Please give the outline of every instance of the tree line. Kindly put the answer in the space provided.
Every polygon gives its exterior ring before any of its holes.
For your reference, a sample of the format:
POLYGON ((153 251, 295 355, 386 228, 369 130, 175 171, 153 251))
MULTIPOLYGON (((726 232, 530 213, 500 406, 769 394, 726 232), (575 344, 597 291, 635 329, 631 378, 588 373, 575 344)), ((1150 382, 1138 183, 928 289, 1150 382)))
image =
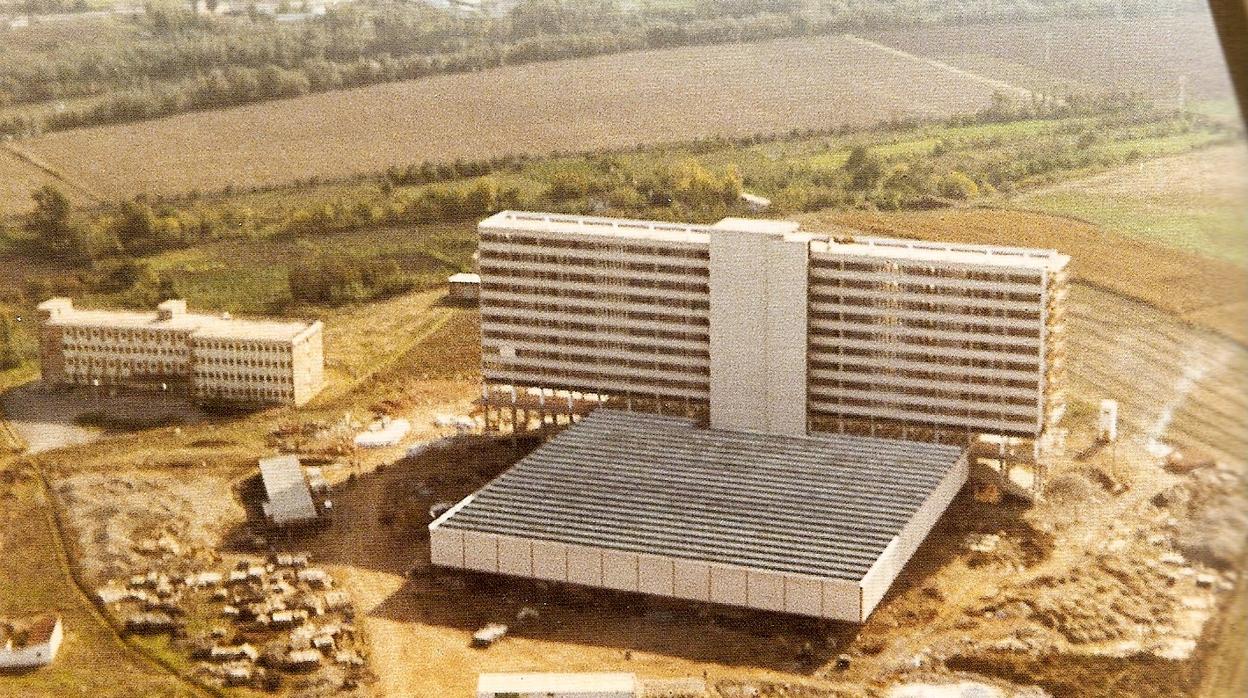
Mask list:
MULTIPOLYGON (((1154 141, 1187 134, 1233 139, 1231 127, 1194 115, 1158 109, 1134 94, 1016 102, 1001 97, 982 111, 927 125, 884 124, 872 130, 706 140, 686 144, 550 158, 513 157, 392 167, 350 187, 335 187, 334 199, 256 209, 229 196, 162 201, 139 197, 89 212, 76 212, 60 189, 48 185, 33 193, 34 209, 24 218, 24 240, 32 253, 76 264, 87 288, 117 294, 142 307, 178 292, 174 280, 153 271, 143 259, 159 252, 236 237, 313 241, 333 234, 378 227, 475 221, 502 209, 530 209, 579 214, 607 214, 703 222, 749 213, 740 195, 747 191, 771 197, 769 216, 833 208, 920 209, 937 207, 1057 179, 1072 172, 1097 170, 1128 163, 1144 155, 1122 143, 1154 141), (883 147, 899 141, 921 141, 926 128, 942 135, 933 144, 902 151, 883 147), (774 158, 740 157, 751 144, 773 141, 774 158), (1038 137, 1036 123, 1047 126, 1038 137)), ((290 297, 303 302, 336 303, 373 298, 411 288, 413 277, 392 264, 351 256, 331 258, 306 255, 290 265, 290 297)), ((453 270, 455 262, 428 253, 434 264, 453 270)))
POLYGON ((100 41, 87 32, 80 38, 59 41, 53 51, 0 51, 0 106, 91 97, 84 107, 66 103, 44 114, 12 114, 0 119, 0 135, 13 135, 143 119, 183 112, 298 96, 302 94, 509 65, 647 49, 731 42, 919 24, 1097 15, 1120 12, 1144 14, 1201 7, 1197 0, 1178 0, 1161 8, 1145 0, 970 0, 960 3, 926 0, 904 3, 870 0, 805 3, 789 0, 757 2, 697 0, 686 3, 626 6, 616 0, 524 0, 505 17, 464 16, 418 3, 365 0, 330 8, 325 15, 292 27, 263 18, 205 17, 183 10, 152 8, 132 21, 143 23, 141 39, 128 36, 100 41))

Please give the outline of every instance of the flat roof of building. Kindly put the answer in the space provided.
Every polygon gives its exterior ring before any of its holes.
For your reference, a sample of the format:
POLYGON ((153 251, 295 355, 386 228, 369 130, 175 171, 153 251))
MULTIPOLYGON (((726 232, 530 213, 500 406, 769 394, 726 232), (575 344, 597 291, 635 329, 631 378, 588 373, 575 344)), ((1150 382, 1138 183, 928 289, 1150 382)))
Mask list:
POLYGON ((692 420, 600 408, 566 429, 442 516, 433 526, 559 542, 845 580, 859 581, 962 457, 963 449, 954 446, 844 435, 794 437, 701 428, 692 420))
POLYGON ((536 212, 502 211, 482 221, 481 227, 575 235, 602 235, 614 237, 705 244, 716 230, 727 230, 789 236, 794 241, 811 242, 814 251, 868 257, 1035 269, 1060 269, 1068 263, 1069 257, 1051 249, 974 244, 944 243, 920 240, 859 235, 857 230, 842 228, 832 231, 806 231, 800 236, 794 236, 801 227, 794 221, 729 217, 711 225, 695 225, 621 218, 571 215, 536 212))
POLYGON ((146 329, 169 331, 186 331, 198 337, 258 341, 293 341, 302 333, 317 325, 317 322, 239 318, 223 315, 182 312, 169 315, 162 319, 159 312, 74 308, 69 299, 55 298, 40 304, 40 308, 55 308, 59 310, 46 323, 51 326, 111 329, 146 329))
POLYGON ((993 266, 1036 269, 1060 269, 1069 262, 1069 257, 1051 249, 939 242, 933 241, 865 236, 856 235, 847 230, 845 234, 828 237, 819 236, 813 243, 813 251, 894 260, 932 261, 979 266, 993 266))
POLYGON ((582 673, 520 673, 483 673, 479 675, 477 689, 478 693, 496 694, 500 693, 537 694, 573 694, 587 692, 617 692, 630 693, 635 691, 637 683, 635 674, 620 672, 582 673))
POLYGON ((572 215, 536 212, 502 211, 480 222, 480 227, 576 235, 599 235, 624 238, 705 244, 713 228, 709 226, 623 218, 572 215))
POLYGON ((15 648, 19 649, 48 642, 52 637, 58 624, 61 620, 60 616, 54 613, 46 613, 38 616, 17 620, 8 620, 0 619, 0 651, 7 641, 14 641, 15 648), (7 630, 8 625, 14 629, 11 635, 7 630))
POLYGON ((317 512, 298 457, 291 455, 281 455, 259 459, 259 467, 266 492, 267 500, 266 512, 274 522, 279 524, 316 518, 317 512))

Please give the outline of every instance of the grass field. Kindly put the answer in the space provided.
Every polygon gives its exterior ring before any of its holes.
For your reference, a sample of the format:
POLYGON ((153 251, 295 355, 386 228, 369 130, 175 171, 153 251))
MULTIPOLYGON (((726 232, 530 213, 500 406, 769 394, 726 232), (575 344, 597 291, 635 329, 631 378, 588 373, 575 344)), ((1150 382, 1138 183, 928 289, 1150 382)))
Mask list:
POLYGON ((10 150, 0 145, 0 213, 24 212, 32 207, 31 196, 33 191, 47 184, 56 184, 56 178, 14 155, 10 150))
POLYGON ((1087 178, 1040 189, 1009 199, 1009 205, 1083 218, 1106 228, 1130 234, 1167 246, 1231 262, 1241 267, 1248 267, 1248 149, 1239 144, 1184 155, 1143 162, 1087 178))
POLYGON ((310 177, 339 177, 412 162, 569 150, 582 151, 688 139, 716 134, 736 135, 873 122, 893 117, 945 115, 985 107, 994 89, 980 81, 837 36, 652 51, 498 69, 308 96, 276 103, 179 116, 140 124, 84 129, 47 135, 26 143, 25 147, 81 182, 109 196, 255 185, 310 177))

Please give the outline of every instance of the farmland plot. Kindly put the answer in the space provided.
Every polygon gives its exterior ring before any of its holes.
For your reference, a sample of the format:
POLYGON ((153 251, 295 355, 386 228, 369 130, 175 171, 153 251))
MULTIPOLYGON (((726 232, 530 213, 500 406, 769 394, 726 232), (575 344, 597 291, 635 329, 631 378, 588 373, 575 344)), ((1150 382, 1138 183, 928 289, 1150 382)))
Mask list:
POLYGON ((1031 89, 1061 94, 1082 89, 1143 92, 1156 99, 1177 100, 1181 81, 1186 98, 1199 100, 1227 98, 1232 94, 1228 71, 1210 17, 1194 13, 1167 18, 1129 19, 1077 19, 996 25, 936 26, 875 32, 868 35, 876 41, 1031 89))
POLYGON ((480 71, 308 96, 280 102, 185 115, 136 124, 82 129, 48 135, 25 144, 32 152, 107 196, 243 187, 310 177, 331 178, 424 160, 475 159, 507 154, 589 150, 684 140, 719 134, 736 135, 869 123, 894 117, 947 115, 985 107, 997 85, 974 76, 842 36, 640 52, 480 71))

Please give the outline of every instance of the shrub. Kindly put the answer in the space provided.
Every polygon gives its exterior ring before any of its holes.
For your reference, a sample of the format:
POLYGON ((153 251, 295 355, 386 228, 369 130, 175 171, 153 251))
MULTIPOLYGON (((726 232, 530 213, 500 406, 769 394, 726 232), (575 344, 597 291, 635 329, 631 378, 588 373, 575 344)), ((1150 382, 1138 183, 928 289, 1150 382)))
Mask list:
POLYGON ((938 191, 940 195, 946 198, 960 200, 966 200, 977 197, 979 193, 979 188, 969 176, 959 171, 955 171, 947 174, 940 179, 938 186, 938 191))

